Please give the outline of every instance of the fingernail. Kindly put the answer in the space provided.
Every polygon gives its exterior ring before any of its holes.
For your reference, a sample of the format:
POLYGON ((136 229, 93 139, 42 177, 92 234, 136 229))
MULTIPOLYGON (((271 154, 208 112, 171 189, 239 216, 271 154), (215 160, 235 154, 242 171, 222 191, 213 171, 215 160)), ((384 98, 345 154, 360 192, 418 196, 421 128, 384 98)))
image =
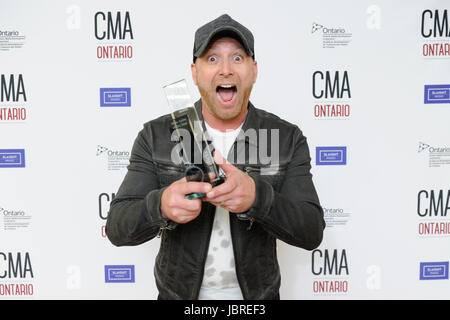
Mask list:
POLYGON ((207 197, 210 198, 214 196, 214 192, 209 192, 208 194, 207 192, 207 197))

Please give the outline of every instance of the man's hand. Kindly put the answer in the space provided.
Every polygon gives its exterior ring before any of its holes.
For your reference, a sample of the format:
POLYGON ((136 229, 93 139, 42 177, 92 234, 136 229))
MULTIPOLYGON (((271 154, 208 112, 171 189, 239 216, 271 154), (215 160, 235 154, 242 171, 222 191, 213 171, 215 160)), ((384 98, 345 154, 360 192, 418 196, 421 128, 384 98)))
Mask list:
POLYGON ((256 192, 254 180, 248 175, 232 165, 217 151, 215 151, 214 158, 215 162, 220 166, 225 173, 227 178, 225 182, 211 190, 206 196, 205 200, 217 206, 220 206, 233 213, 241 213, 250 209, 255 200, 256 192))
POLYGON ((181 224, 186 223, 196 218, 200 214, 202 203, 201 199, 194 199, 190 200, 185 198, 185 194, 196 193, 206 193, 212 190, 211 184, 203 182, 188 182, 185 177, 174 182, 163 191, 161 198, 161 211, 164 217, 181 224))

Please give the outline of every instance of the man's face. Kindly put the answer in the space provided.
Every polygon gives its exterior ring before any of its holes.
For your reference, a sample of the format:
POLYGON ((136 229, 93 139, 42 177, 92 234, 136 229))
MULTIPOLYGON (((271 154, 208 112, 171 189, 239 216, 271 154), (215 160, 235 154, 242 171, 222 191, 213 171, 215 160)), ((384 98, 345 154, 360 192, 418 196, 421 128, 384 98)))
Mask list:
POLYGON ((213 42, 202 56, 197 58, 196 63, 191 65, 192 77, 200 92, 205 107, 216 117, 222 120, 229 120, 233 119, 246 110, 253 84, 255 83, 257 75, 257 64, 252 57, 248 56, 240 42, 232 38, 226 37, 220 38, 213 42))

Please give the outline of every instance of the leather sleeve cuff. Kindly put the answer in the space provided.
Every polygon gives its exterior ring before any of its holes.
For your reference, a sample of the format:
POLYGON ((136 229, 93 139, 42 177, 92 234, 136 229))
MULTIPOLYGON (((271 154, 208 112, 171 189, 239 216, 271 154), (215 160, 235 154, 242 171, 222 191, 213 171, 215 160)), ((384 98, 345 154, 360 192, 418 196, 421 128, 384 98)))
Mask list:
POLYGON ((260 219, 264 219, 266 215, 270 212, 271 207, 274 200, 274 191, 272 186, 267 182, 257 177, 251 175, 255 182, 255 201, 251 208, 249 209, 248 214, 251 217, 255 218, 256 220, 260 219))
POLYGON ((162 228, 172 230, 179 224, 163 216, 161 210, 161 198, 163 191, 168 187, 164 187, 164 188, 153 190, 146 196, 147 211, 150 217, 150 224, 159 226, 162 228))
POLYGON ((156 189, 149 192, 146 197, 146 201, 147 211, 149 215, 149 223, 153 226, 162 226, 166 225, 167 221, 162 215, 161 208, 160 210, 162 192, 166 189, 164 188, 160 189, 156 189))

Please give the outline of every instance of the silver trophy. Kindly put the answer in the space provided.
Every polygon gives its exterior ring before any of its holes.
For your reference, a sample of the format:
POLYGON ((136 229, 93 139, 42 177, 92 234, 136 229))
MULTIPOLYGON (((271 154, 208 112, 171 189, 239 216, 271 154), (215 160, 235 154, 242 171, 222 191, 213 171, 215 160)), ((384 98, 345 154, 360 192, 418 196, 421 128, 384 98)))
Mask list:
MULTIPOLYGON (((184 166, 187 181, 192 181, 209 182, 213 187, 225 182, 225 175, 222 170, 218 167, 213 158, 214 147, 208 141, 203 128, 202 123, 193 104, 188 90, 186 81, 184 79, 163 87, 169 106, 172 118, 169 128, 171 133, 172 141, 177 141, 177 146, 174 150, 184 166)), ((205 193, 193 193, 185 196, 189 199, 197 199, 205 196, 205 193)))

